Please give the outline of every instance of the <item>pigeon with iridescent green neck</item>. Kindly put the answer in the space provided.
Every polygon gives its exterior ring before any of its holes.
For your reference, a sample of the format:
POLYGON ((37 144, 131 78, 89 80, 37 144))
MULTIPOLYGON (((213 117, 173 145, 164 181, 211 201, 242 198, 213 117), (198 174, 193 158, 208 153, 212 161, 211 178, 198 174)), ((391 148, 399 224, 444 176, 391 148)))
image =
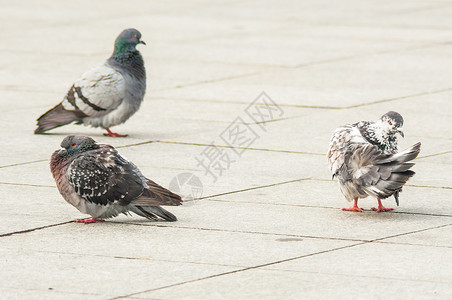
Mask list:
POLYGON ((144 97, 146 86, 146 76, 143 58, 136 48, 137 44, 145 44, 141 39, 141 33, 135 29, 126 29, 116 38, 113 55, 105 63, 86 72, 72 85, 62 102, 41 116, 38 120, 38 127, 34 134, 40 134, 52 129, 71 123, 89 125, 93 127, 100 127, 107 130, 107 135, 114 137, 125 136, 110 131, 110 127, 124 123, 138 110, 144 97))

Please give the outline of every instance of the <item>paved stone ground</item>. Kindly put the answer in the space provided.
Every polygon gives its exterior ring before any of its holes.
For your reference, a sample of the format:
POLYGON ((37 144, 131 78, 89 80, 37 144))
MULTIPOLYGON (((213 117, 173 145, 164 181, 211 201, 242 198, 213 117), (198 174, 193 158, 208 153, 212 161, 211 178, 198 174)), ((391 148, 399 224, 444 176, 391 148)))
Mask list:
MULTIPOLYGON (((452 3, 443 1, 202 1, 35 1, 1 1, 0 92, 1 119, 0 182, 2 208, 0 231, 0 299, 215 299, 328 298, 441 299, 452 298, 452 65, 452 3), (202 199, 169 209, 180 218, 176 223, 155 222, 123 216, 99 224, 83 225, 72 222, 83 215, 62 200, 49 171, 49 157, 67 134, 84 134, 121 148, 120 152, 136 163, 145 174, 166 187, 181 173, 190 173, 202 181, 202 199), (421 140, 423 149, 415 167, 417 174, 403 190, 400 206, 392 213, 379 214, 369 211, 376 201, 363 199, 364 214, 342 212, 340 208, 349 205, 330 176, 325 155, 332 131, 341 124, 363 120, 374 120, 389 110, 396 110, 405 117, 405 138, 399 143, 403 149, 421 140), (148 45, 140 47, 148 72, 148 90, 141 110, 125 124, 114 129, 130 136, 122 139, 103 138, 101 130, 73 125, 62 127, 47 135, 34 136, 35 118, 60 101, 71 84, 84 71, 109 57, 115 36, 126 27, 138 27, 148 45), (253 102, 264 91, 280 108, 262 122, 253 121, 247 113, 256 108, 253 102), (223 155, 211 174, 205 172, 196 159, 204 160, 217 149, 223 155), (234 141, 233 130, 246 128, 248 135, 234 141), (208 147, 213 142, 221 148, 208 147)), ((182 193, 192 193, 189 183, 182 185, 182 193)), ((388 206, 395 205, 392 199, 385 201, 388 206)))

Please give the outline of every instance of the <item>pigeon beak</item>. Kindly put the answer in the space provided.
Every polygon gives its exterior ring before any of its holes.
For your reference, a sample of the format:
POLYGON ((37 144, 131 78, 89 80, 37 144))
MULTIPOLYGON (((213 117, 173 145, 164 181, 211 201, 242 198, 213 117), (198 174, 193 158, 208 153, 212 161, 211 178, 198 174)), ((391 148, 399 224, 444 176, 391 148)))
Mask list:
POLYGON ((397 131, 404 139, 404 135, 403 131, 399 130, 397 131))
POLYGON ((66 149, 60 149, 58 153, 60 156, 64 156, 66 153, 66 149))
POLYGON ((144 41, 140 40, 139 39, 138 44, 141 44, 146 45, 146 43, 144 41))

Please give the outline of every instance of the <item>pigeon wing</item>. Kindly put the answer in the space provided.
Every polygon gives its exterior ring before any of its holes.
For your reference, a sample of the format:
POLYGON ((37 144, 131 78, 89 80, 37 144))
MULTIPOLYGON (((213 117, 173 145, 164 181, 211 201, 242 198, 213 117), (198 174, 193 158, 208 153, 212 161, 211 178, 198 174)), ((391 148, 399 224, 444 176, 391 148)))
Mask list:
POLYGON ((374 145, 368 144, 355 145, 346 160, 347 169, 352 178, 353 182, 364 190, 369 194, 379 198, 387 198, 400 190, 403 186, 415 173, 410 170, 414 163, 408 163, 419 154, 420 148, 420 143, 418 143, 404 151, 394 154, 385 154, 374 145))
POLYGON ((390 170, 383 168, 380 173, 380 169, 376 162, 387 157, 378 148, 377 146, 370 144, 356 144, 352 146, 345 159, 347 169, 356 185, 365 186, 375 185, 379 181, 381 177, 388 178, 390 174, 390 170))
POLYGON ((345 158, 345 154, 352 139, 352 136, 350 130, 352 129, 348 126, 346 127, 339 127, 334 133, 331 139, 329 150, 327 155, 330 169, 333 175, 333 177, 338 174, 339 170, 344 167, 345 158))
POLYGON ((119 106, 125 97, 125 81, 122 75, 117 71, 106 64, 103 64, 84 73, 73 85, 69 90, 65 98, 62 103, 65 109, 73 111, 81 111, 86 115, 92 117, 100 117, 105 115, 119 106))
POLYGON ((134 164, 128 161, 120 155, 112 146, 105 146, 80 156, 73 160, 67 171, 68 182, 74 187, 75 191, 79 196, 87 201, 100 205, 105 205, 117 202, 121 205, 127 205, 142 194, 145 187, 144 182, 144 178, 134 164))
POLYGON ((182 204, 182 200, 180 196, 159 185, 151 180, 146 178, 147 182, 148 188, 144 190, 142 195, 137 199, 132 202, 136 205, 149 206, 156 206, 160 205, 173 206, 177 206, 182 204))

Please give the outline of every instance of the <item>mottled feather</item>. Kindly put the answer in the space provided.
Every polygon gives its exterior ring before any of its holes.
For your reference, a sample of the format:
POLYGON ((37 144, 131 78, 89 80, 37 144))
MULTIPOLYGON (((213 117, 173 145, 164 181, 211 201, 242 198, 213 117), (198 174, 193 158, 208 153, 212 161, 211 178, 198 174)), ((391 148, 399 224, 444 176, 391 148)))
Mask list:
POLYGON ((389 112, 376 122, 360 122, 353 124, 347 124, 336 129, 331 139, 329 150, 327 156, 332 175, 338 179, 342 193, 350 201, 356 198, 364 198, 370 196, 383 199, 393 195, 398 206, 398 196, 403 186, 415 173, 410 170, 415 164, 408 162, 417 157, 420 151, 420 142, 404 151, 398 153, 396 133, 404 134, 399 130, 403 123, 403 119, 397 112, 389 112))
POLYGON ((82 136, 68 136, 63 141, 61 145, 63 149, 55 151, 51 159, 51 170, 60 192, 66 200, 82 212, 87 213, 96 218, 106 218, 113 217, 121 213, 133 212, 150 219, 162 218, 171 221, 177 220, 175 216, 158 206, 160 205, 173 206, 182 205, 182 200, 179 195, 175 194, 143 176, 139 169, 131 162, 119 154, 117 150, 109 145, 95 143, 91 138, 82 136))

